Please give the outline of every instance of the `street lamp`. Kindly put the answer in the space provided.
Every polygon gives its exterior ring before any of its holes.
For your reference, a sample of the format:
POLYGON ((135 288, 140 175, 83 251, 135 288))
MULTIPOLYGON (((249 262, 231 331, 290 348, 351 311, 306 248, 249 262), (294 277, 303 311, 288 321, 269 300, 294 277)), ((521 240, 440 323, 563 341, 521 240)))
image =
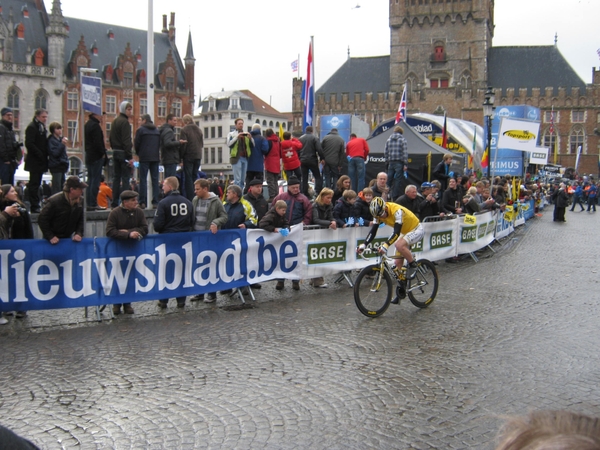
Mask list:
POLYGON ((492 134, 491 130, 492 126, 492 119, 494 108, 495 93, 492 87, 488 87, 485 93, 485 99, 483 105, 483 114, 486 119, 487 131, 487 151, 488 157, 487 178, 491 181, 490 177, 491 159, 491 146, 492 134))

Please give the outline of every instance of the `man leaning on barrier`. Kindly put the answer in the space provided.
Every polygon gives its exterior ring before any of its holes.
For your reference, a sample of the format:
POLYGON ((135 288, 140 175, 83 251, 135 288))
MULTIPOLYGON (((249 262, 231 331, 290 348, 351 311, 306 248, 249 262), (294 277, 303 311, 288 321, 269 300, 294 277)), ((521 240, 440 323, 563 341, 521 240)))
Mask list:
MULTIPOLYGON (((143 210, 138 207, 138 193, 130 190, 124 190, 120 196, 121 202, 120 206, 113 209, 108 216, 106 227, 106 237, 124 240, 130 239, 135 240, 140 240, 148 234, 148 225, 143 210)), ((122 305, 125 314, 133 314, 134 312, 131 303, 113 304, 113 313, 116 315, 120 314, 122 305)))
POLYGON ((52 244, 57 244, 60 239, 70 238, 76 242, 81 242, 84 232, 82 199, 83 190, 89 186, 80 180, 77 176, 71 176, 67 178, 62 191, 50 197, 40 213, 38 220, 38 224, 44 238, 52 244))

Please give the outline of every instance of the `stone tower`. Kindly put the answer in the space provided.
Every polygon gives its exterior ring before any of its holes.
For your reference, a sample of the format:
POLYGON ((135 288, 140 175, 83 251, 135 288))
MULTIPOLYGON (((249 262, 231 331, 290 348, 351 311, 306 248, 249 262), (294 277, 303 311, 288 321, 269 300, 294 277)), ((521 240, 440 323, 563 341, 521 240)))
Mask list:
POLYGON ((401 92, 405 81, 410 100, 414 93, 429 89, 459 88, 475 90, 486 86, 488 77, 487 72, 488 51, 491 47, 494 28, 494 0, 390 0, 389 17, 391 38, 390 49, 390 91, 401 92))
POLYGON ((57 70, 57 78, 62 84, 62 73, 65 63, 64 52, 65 54, 65 41, 69 34, 62 12, 60 0, 53 0, 51 13, 49 17, 49 24, 46 29, 46 34, 48 41, 48 65, 57 70))

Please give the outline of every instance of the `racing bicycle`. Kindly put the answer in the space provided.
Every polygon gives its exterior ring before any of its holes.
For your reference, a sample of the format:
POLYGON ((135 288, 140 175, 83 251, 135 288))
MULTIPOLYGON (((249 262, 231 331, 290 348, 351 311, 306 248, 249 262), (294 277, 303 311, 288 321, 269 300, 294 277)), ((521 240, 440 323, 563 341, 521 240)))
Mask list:
POLYGON ((382 315, 388 308, 395 293, 400 300, 408 296, 412 304, 419 308, 426 308, 432 303, 436 296, 438 288, 438 276, 435 266, 431 261, 424 259, 417 260, 417 269, 414 279, 406 280, 406 267, 396 268, 394 261, 402 256, 390 257, 384 254, 379 256, 378 262, 363 268, 356 278, 354 285, 354 300, 361 313, 368 317, 373 318, 382 315))

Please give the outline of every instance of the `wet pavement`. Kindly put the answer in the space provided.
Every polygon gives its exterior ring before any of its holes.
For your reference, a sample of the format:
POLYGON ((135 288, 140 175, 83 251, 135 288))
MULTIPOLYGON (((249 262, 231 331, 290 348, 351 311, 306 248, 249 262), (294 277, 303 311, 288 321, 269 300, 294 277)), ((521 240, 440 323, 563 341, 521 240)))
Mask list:
POLYGON ((135 315, 114 318, 97 322, 92 308, 86 320, 83 309, 33 311, 24 319, 9 318, 10 324, 0 327, 2 354, 0 365, 0 422, 42 448, 125 449, 366 449, 491 449, 504 415, 524 414, 533 409, 567 409, 600 417, 600 363, 597 358, 599 301, 598 215, 567 212, 567 224, 553 224, 551 207, 542 217, 535 218, 494 248, 497 252, 484 251, 478 264, 467 258, 456 264, 439 263, 440 285, 437 299, 428 309, 419 310, 407 301, 392 307, 380 318, 369 319, 359 314, 347 283, 327 277, 328 289, 312 288, 304 281, 299 292, 293 291, 288 280, 284 291, 275 291, 275 282, 264 283, 255 303, 219 296, 217 304, 189 303, 183 311, 177 309, 174 298, 166 311, 160 311, 154 302, 134 303, 135 315))

